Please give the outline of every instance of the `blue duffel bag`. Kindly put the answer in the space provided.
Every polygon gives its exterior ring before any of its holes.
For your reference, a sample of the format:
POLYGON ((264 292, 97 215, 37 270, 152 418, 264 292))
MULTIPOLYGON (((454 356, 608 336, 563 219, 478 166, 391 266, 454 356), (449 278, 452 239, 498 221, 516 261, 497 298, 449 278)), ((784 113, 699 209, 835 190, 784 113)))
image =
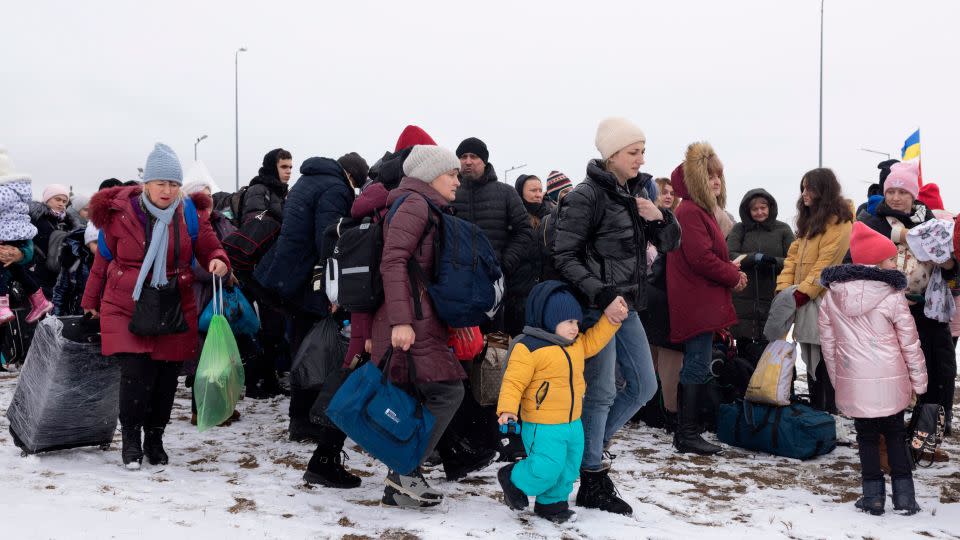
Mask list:
MULTIPOLYGON (((392 384, 389 377, 393 348, 389 347, 384 356, 379 370, 373 362, 367 362, 350 374, 331 400, 326 412, 329 419, 367 452, 401 475, 408 475, 420 464, 436 420, 430 411, 425 409, 419 400, 392 384)), ((408 371, 411 381, 415 380, 414 364, 407 353, 408 371)))
POLYGON ((720 441, 730 445, 786 457, 804 460, 831 452, 837 445, 835 418, 829 413, 817 410, 800 403, 794 403, 787 406, 777 406, 753 403, 738 400, 733 403, 721 405, 719 410, 717 435, 720 441))

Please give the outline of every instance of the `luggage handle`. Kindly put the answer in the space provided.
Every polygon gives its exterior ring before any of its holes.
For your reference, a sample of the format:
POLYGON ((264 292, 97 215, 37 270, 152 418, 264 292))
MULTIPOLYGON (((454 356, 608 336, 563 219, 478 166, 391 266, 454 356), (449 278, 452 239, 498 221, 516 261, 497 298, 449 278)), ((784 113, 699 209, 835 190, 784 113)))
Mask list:
MULTIPOLYGON (((416 376, 415 366, 410 354, 408 352, 407 357, 408 380, 413 391, 415 399, 417 403, 415 415, 418 418, 423 418, 423 405, 424 397, 415 384, 416 376)), ((394 348, 391 344, 387 349, 382 358, 381 363, 381 384, 387 386, 392 386, 389 374, 394 351, 394 348)))

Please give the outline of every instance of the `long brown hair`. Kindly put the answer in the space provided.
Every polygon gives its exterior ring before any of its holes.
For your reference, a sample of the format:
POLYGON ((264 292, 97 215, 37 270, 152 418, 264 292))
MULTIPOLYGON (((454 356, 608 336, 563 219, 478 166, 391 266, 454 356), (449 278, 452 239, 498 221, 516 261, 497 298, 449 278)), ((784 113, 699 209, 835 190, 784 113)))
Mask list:
POLYGON ((833 171, 827 168, 817 168, 807 172, 802 178, 800 185, 801 194, 797 202, 797 236, 801 238, 811 238, 824 233, 829 225, 833 223, 853 222, 853 213, 850 207, 850 203, 842 195, 842 189, 833 171), (810 207, 804 206, 802 194, 805 183, 807 189, 816 195, 810 207))

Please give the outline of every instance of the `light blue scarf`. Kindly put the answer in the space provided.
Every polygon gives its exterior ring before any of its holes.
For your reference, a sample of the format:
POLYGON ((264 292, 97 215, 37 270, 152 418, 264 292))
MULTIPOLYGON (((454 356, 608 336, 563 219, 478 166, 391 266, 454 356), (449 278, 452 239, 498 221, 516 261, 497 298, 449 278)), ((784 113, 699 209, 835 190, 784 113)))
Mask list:
POLYGON ((133 300, 139 300, 147 274, 152 270, 151 285, 156 288, 167 285, 168 281, 166 275, 168 244, 169 240, 168 228, 181 201, 180 196, 166 209, 158 208, 150 202, 145 191, 141 195, 141 201, 148 212, 156 219, 148 249, 144 257, 133 293, 133 300))

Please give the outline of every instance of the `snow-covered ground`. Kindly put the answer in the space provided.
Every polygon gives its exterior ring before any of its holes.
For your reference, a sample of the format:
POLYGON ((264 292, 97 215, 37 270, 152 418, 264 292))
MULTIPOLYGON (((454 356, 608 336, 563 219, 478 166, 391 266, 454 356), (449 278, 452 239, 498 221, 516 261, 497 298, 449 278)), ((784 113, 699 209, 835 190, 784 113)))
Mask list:
MULTIPOLYGON (((172 463, 131 473, 120 466, 119 432, 109 452, 91 447, 26 457, 12 444, 5 415, 0 421, 0 537, 14 539, 53 538, 239 539, 254 538, 377 538, 400 539, 433 538, 859 538, 960 538, 960 446, 954 436, 944 446, 956 461, 916 472, 915 479, 922 513, 908 518, 891 513, 878 518, 856 511, 852 503, 859 494, 859 466, 854 448, 842 447, 827 456, 806 463, 729 448, 721 458, 675 454, 665 432, 631 425, 614 445, 614 477, 623 497, 636 509, 633 518, 577 508, 578 521, 558 527, 528 513, 515 513, 502 504, 494 465, 460 483, 446 483, 440 470, 431 470, 427 477, 448 495, 443 507, 428 512, 380 508, 385 468, 348 441, 349 467, 364 479, 359 489, 342 491, 306 486, 301 478, 313 446, 286 440, 287 399, 240 401, 241 421, 200 434, 189 423, 189 395, 181 386, 165 441, 172 463)), ((0 412, 9 406, 16 384, 15 374, 0 372, 0 412)))

